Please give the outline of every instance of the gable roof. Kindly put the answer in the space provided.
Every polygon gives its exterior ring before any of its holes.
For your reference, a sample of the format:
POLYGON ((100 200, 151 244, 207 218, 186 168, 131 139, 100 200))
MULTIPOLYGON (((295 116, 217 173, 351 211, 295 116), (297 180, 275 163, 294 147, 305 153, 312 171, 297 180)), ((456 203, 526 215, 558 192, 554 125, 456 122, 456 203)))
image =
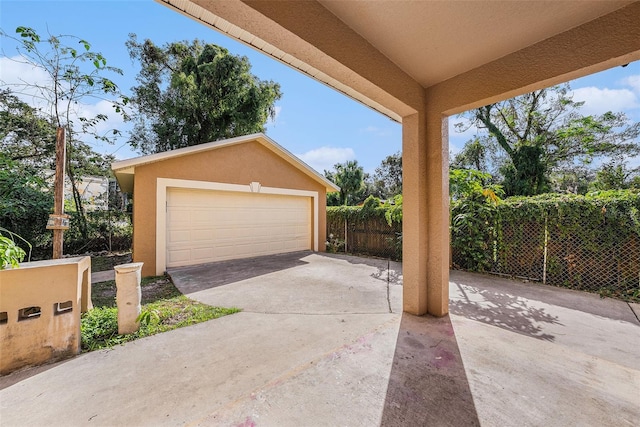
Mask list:
POLYGON ((134 176, 136 167, 179 157, 217 149, 249 142, 258 142, 286 161, 294 167, 321 184, 325 187, 327 192, 334 192, 341 189, 287 150, 262 133, 253 134, 201 144, 169 151, 133 158, 112 163, 111 168, 113 170, 122 191, 127 192, 132 192, 134 176))

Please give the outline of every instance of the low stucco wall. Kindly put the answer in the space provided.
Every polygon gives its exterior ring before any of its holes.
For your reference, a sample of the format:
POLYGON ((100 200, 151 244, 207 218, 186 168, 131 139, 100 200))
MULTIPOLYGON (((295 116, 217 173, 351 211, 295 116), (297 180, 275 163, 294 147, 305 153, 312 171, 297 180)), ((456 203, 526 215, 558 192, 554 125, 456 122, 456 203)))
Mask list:
POLYGON ((80 332, 80 313, 91 308, 91 257, 79 257, 63 259, 32 262, 20 264, 20 269, 0 270, 0 342, 2 348, 0 352, 0 374, 5 374, 26 366, 35 365, 72 356, 79 353, 81 341, 80 332))

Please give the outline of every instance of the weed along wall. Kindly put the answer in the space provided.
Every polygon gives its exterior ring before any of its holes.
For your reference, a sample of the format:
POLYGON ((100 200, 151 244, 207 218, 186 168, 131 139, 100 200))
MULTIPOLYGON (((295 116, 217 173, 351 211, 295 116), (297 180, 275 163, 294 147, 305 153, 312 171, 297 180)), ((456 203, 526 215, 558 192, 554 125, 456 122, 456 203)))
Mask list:
POLYGON ((0 271, 0 374, 6 374, 23 367, 66 358, 80 352, 80 313, 91 309, 91 257, 72 258, 32 262, 20 264, 20 268, 0 271))

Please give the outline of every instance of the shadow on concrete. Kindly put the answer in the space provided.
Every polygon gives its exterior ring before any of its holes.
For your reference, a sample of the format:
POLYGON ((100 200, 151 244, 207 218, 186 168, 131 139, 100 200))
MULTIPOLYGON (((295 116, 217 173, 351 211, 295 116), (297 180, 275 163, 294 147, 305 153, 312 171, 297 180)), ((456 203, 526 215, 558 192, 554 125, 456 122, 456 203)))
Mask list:
POLYGON ((306 264, 302 259, 314 253, 310 251, 296 252, 235 260, 231 260, 190 266, 170 268, 166 271, 180 292, 187 294, 221 286, 306 264))
POLYGON ((388 283, 394 285, 402 285, 402 264, 403 263, 382 258, 375 258, 361 257, 352 255, 328 253, 322 253, 318 255, 330 258, 341 259, 353 265, 365 265, 377 268, 377 271, 371 274, 371 277, 388 283))
POLYGON ((37 366, 32 366, 26 367, 20 370, 9 373, 0 377, 0 390, 2 390, 27 379, 49 370, 55 368, 72 360, 81 355, 77 355, 65 359, 37 366))
POLYGON ((547 313, 544 308, 532 307, 525 298, 491 290, 458 284, 449 284, 457 287, 458 294, 463 296, 459 299, 450 299, 449 307, 450 313, 462 316, 466 318, 499 327, 503 329, 531 337, 552 342, 556 337, 543 332, 542 323, 561 325, 557 317, 547 313))
POLYGON ((621 309, 621 301, 610 298, 602 298, 597 294, 547 285, 537 282, 524 282, 494 275, 456 270, 450 270, 450 283, 478 288, 497 293, 516 295, 534 301, 538 301, 550 305, 558 306, 591 314, 611 319, 636 323, 637 319, 633 314, 632 310, 621 309))
POLYGON ((390 265, 389 267, 384 267, 376 266, 377 271, 371 274, 371 277, 385 282, 392 285, 402 285, 402 270, 394 269, 394 265, 390 265))
POLYGON ((452 324, 448 316, 437 318, 429 316, 418 317, 404 313, 402 317, 381 421, 381 426, 479 426, 480 424, 452 324))

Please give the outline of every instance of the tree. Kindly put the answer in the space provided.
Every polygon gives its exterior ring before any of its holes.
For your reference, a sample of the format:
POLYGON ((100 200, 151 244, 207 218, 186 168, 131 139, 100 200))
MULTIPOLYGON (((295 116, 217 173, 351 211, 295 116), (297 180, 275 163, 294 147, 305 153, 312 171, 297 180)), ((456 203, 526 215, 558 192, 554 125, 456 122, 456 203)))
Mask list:
MULTIPOLYGON (((89 146, 82 139, 92 139, 111 143, 120 134, 117 129, 101 130, 98 126, 108 120, 108 115, 101 113, 89 116, 85 107, 89 102, 106 101, 112 104, 115 112, 126 117, 124 107, 129 100, 122 96, 117 86, 106 74, 123 74, 120 69, 107 65, 107 59, 100 53, 92 51, 90 43, 83 39, 73 36, 62 35, 58 36, 49 35, 48 39, 42 39, 36 31, 27 27, 19 27, 15 30, 19 37, 13 37, 0 30, 0 36, 14 41, 17 45, 16 49, 19 55, 14 61, 36 68, 46 75, 46 81, 22 81, 18 83, 1 82, 14 87, 14 94, 30 96, 42 105, 42 110, 29 109, 22 105, 17 104, 17 108, 34 116, 28 120, 34 125, 31 129, 30 149, 34 150, 38 147, 48 147, 40 138, 39 132, 47 134, 46 123, 66 129, 67 145, 67 157, 66 172, 71 182, 76 211, 79 213, 81 233, 86 239, 87 228, 82 201, 76 183, 78 175, 77 165, 89 146)), ((13 148, 17 148, 26 141, 24 132, 18 127, 9 130, 2 142, 10 143, 13 137, 13 148)), ((11 114, 11 103, 17 99, 5 92, 7 113, 15 118, 15 114, 11 114)))
POLYGON ((478 138, 468 141, 460 152, 454 157, 451 167, 455 169, 473 169, 479 171, 489 171, 488 153, 491 149, 478 138))
MULTIPOLYGON (((53 201, 52 192, 47 191, 46 182, 34 172, 33 168, 20 163, 9 158, 4 152, 0 152, 0 228, 9 229, 29 242, 35 247, 46 246, 50 239, 50 234, 44 232, 53 201)), ((19 245, 28 250, 30 249, 24 246, 22 241, 16 241, 19 245)))
POLYGON ((21 163, 26 166, 30 166, 34 174, 46 168, 54 169, 53 161, 55 157, 55 126, 51 121, 41 115, 39 111, 21 100, 8 89, 1 89, 0 94, 0 144, 1 150, 9 160, 21 163))
POLYGON ((595 178, 589 187, 590 189, 595 191, 608 190, 615 190, 635 188, 640 188, 640 167, 629 170, 621 158, 618 158, 606 163, 595 173, 595 178))
MULTIPOLYGON (((330 180, 340 187, 339 197, 337 201, 339 205, 354 205, 359 201, 358 196, 363 189, 364 171, 362 167, 357 164, 359 163, 355 160, 334 165, 334 171, 325 171, 325 176, 330 180)), ((327 205, 334 205, 335 201, 328 195, 327 205)))
POLYGON ((386 199, 390 199, 394 196, 402 193, 402 156, 401 152, 397 152, 397 153, 387 156, 376 169, 371 181, 372 190, 370 190, 372 194, 379 198, 386 199))
POLYGON ((449 182, 451 205, 451 221, 450 228, 452 249, 466 264, 461 267, 481 271, 489 267, 491 261, 487 256, 490 243, 486 241, 486 236, 492 234, 495 230, 495 225, 492 217, 503 193, 499 185, 490 184, 491 178, 490 174, 471 169, 450 169, 449 182))
POLYGON ((274 102, 281 98, 280 85, 271 81, 262 81, 252 74, 248 58, 230 54, 228 50, 213 44, 201 44, 198 40, 169 43, 159 47, 149 40, 139 43, 135 34, 131 34, 127 44, 131 58, 140 62, 141 69, 137 78, 139 85, 134 87, 132 100, 138 111, 134 117, 134 128, 131 134, 130 145, 144 153, 155 153, 258 132, 264 132, 267 120, 275 117, 274 102))
MULTIPOLYGON (((577 111, 585 103, 573 101, 569 94, 569 84, 540 90, 471 111, 466 114, 471 124, 487 130, 488 134, 471 143, 490 146, 490 140, 495 141, 507 159, 498 167, 503 179, 504 190, 507 195, 533 195, 545 192, 551 188, 550 176, 561 171, 573 169, 578 165, 591 165, 596 158, 609 158, 622 155, 633 156, 640 154, 640 145, 637 140, 640 130, 640 123, 629 124, 625 114, 608 112, 604 114, 583 116, 577 111)), ((454 162, 471 164, 460 155, 454 162)), ((464 155, 474 151, 469 147, 465 147, 464 155)), ((477 165, 481 165, 481 157, 476 155, 477 165)), ((464 124, 457 127, 464 129, 464 124)))
MULTIPOLYGON (((8 89, 2 89, 0 93, 0 148, 6 158, 17 163, 31 174, 44 178, 50 178, 55 168, 55 153, 56 125, 41 110, 34 108, 21 100, 8 89)), ((73 151, 68 158, 75 176, 91 175, 96 176, 106 176, 110 174, 110 164, 116 159, 110 155, 105 156, 98 153, 88 144, 81 141, 75 141, 73 151)))

